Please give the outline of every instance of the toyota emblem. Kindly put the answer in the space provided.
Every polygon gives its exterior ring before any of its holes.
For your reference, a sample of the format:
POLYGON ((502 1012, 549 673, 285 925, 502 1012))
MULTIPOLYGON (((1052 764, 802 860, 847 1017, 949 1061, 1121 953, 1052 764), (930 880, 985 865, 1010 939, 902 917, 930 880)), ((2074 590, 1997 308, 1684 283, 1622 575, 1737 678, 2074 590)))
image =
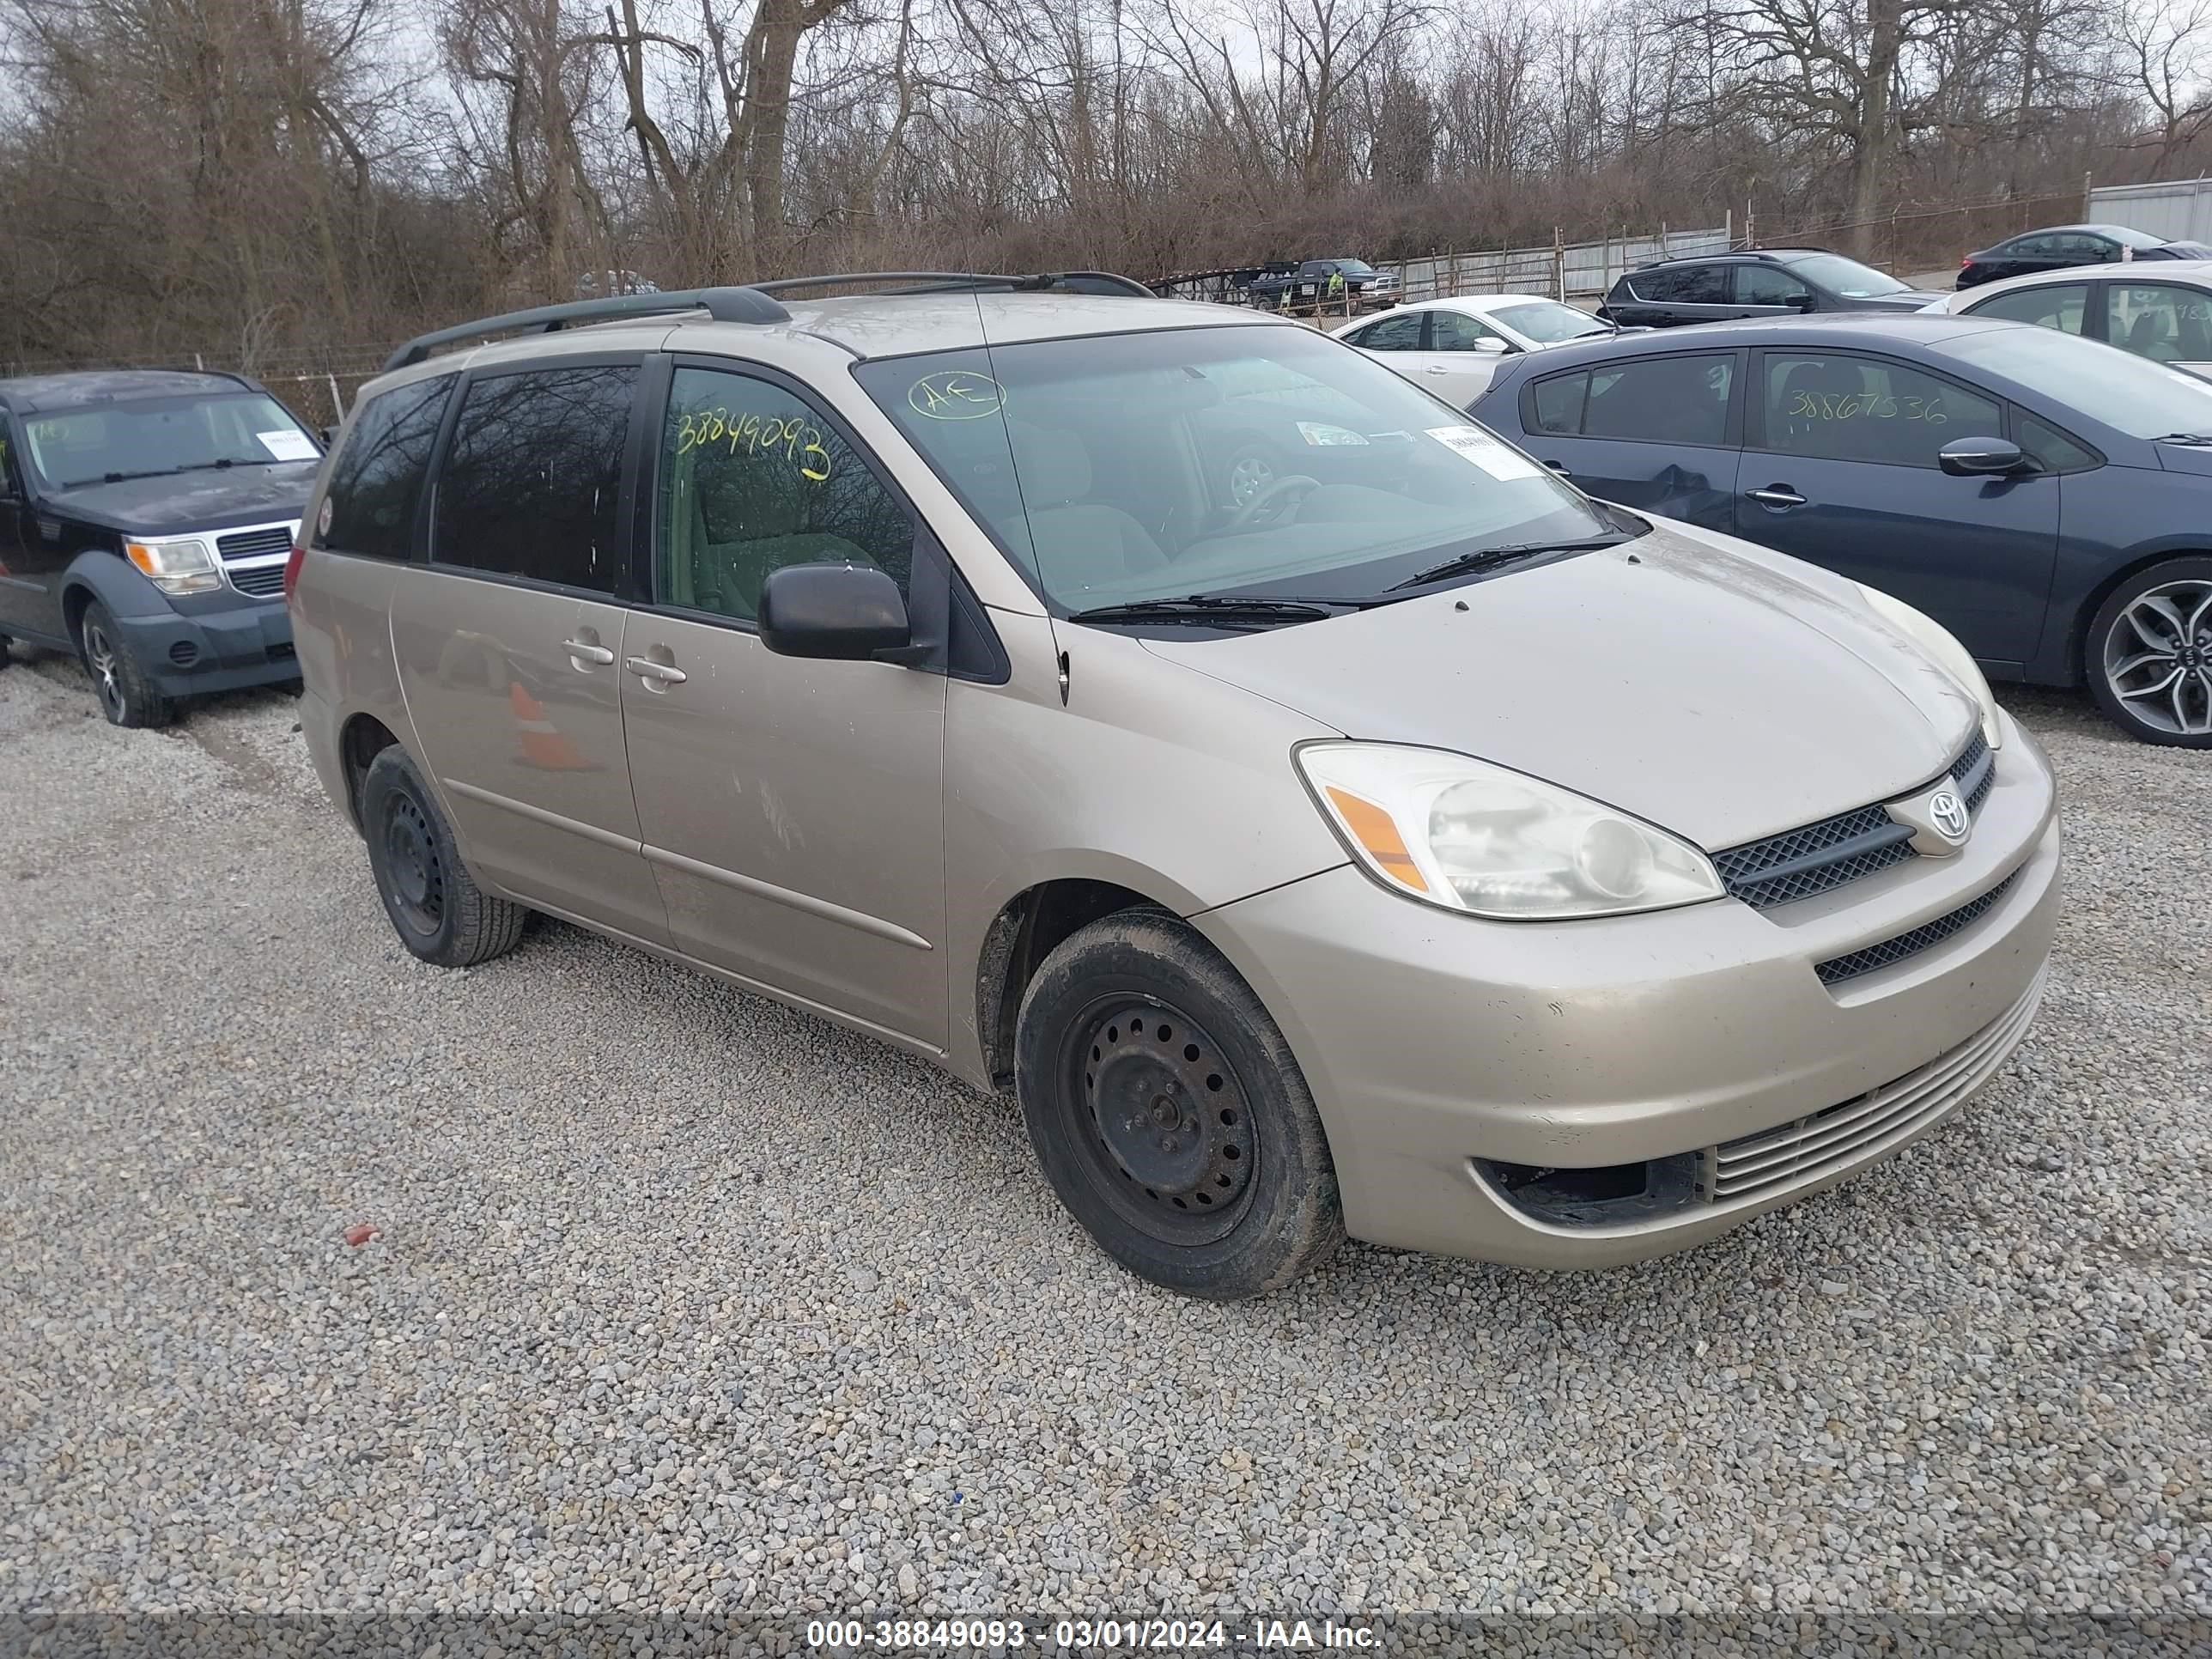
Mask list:
POLYGON ((1971 830, 1971 818, 1966 805, 1955 793, 1947 789, 1936 792, 1928 799, 1927 809, 1931 824, 1944 839, 1954 843, 1964 842, 1971 830))

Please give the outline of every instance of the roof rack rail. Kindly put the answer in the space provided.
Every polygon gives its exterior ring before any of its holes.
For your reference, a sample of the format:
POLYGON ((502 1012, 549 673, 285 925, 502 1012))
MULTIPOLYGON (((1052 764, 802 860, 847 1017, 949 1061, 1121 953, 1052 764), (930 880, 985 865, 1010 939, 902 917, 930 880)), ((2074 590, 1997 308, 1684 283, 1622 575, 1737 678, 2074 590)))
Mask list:
POLYGON ((958 291, 986 289, 1022 292, 1068 291, 1097 295, 1156 298, 1154 291, 1134 279, 1111 272, 1080 270, 1019 275, 941 271, 874 271, 827 274, 774 280, 752 285, 757 292, 769 295, 849 283, 896 282, 922 285, 905 292, 958 291))
POLYGON ((635 318, 703 309, 716 321, 768 325, 788 320, 788 312, 759 289, 742 286, 724 286, 671 292, 619 295, 540 307, 485 318, 416 337, 394 352, 383 367, 386 373, 425 361, 434 348, 499 333, 555 331, 570 325, 635 318))

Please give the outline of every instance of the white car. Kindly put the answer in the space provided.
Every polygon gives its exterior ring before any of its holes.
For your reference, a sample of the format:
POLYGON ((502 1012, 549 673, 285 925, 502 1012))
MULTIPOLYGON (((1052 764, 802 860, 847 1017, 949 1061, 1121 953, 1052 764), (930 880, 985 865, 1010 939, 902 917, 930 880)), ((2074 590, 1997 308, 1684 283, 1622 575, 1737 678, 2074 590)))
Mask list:
POLYGON ((1924 310, 2024 322, 2106 342, 2132 354, 2212 379, 2212 261, 2144 260, 2062 268, 1994 282, 1948 294, 1924 310))
POLYGON ((1462 409, 1486 392, 1503 356, 1618 331, 1612 325, 1574 307, 1538 295, 1506 294, 1464 296, 1419 301, 1334 328, 1334 334, 1462 409))

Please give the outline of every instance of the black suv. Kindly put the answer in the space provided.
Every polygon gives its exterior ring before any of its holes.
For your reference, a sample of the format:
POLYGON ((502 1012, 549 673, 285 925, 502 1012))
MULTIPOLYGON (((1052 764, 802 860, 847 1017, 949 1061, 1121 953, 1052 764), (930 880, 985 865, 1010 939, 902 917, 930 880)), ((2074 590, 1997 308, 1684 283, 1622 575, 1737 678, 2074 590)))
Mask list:
POLYGON ((1741 318, 1784 316, 1793 313, 1919 310, 1941 295, 1914 289, 1855 260, 1820 249, 1771 249, 1669 259, 1639 268, 1617 279, 1595 315, 1622 326, 1670 326, 1741 318))
POLYGON ((193 695, 298 678, 284 590, 285 571, 323 447, 263 386, 238 374, 158 371, 89 371, 0 380, 0 662, 10 637, 79 655, 93 678, 106 717, 119 726, 161 726, 174 716, 176 700, 193 695))

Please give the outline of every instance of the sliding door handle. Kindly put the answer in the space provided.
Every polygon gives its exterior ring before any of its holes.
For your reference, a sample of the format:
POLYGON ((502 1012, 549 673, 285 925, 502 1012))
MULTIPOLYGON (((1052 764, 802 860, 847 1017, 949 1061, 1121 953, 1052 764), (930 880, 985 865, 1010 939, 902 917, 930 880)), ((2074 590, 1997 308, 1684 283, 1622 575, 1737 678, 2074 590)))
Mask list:
POLYGON ((599 645, 574 639, 563 641, 563 649, 580 665, 586 663, 605 665, 614 664, 617 654, 611 650, 599 645))

